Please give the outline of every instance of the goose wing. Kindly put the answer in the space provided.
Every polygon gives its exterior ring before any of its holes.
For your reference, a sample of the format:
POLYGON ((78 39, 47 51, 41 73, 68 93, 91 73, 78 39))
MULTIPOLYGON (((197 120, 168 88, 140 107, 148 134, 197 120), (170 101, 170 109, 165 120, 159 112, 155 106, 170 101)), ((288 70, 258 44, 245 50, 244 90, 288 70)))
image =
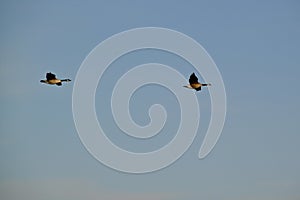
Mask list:
POLYGON ((50 72, 46 74, 46 78, 47 80, 51 80, 56 79, 56 78, 55 74, 53 74, 50 72))
POLYGON ((199 83, 198 82, 198 79, 194 73, 193 72, 190 76, 189 81, 190 85, 195 84, 199 83))

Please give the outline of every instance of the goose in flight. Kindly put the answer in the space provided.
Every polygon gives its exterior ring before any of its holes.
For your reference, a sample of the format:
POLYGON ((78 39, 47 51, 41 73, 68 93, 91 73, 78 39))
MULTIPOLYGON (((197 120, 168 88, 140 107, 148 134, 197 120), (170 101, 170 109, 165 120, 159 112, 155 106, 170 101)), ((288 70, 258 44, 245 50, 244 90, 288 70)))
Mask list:
POLYGON ((198 79, 195 74, 196 73, 192 73, 190 76, 189 81, 190 84, 183 87, 185 87, 191 89, 195 89, 196 91, 200 91, 202 86, 211 86, 211 84, 210 83, 206 84, 204 83, 200 83, 199 84, 198 79))
POLYGON ((62 82, 68 82, 72 80, 68 79, 57 79, 55 74, 53 74, 50 72, 46 74, 46 80, 40 80, 41 83, 51 84, 52 85, 56 84, 57 86, 61 86, 62 84, 62 82))

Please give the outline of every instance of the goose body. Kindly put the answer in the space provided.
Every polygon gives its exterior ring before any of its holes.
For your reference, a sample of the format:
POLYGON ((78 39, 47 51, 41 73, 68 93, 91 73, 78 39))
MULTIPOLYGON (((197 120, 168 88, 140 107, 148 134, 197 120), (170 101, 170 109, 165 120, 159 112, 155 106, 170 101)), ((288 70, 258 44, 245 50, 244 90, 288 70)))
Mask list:
POLYGON ((40 80, 40 82, 52 85, 55 85, 53 84, 60 86, 62 85, 62 82, 68 82, 72 80, 68 79, 57 79, 55 74, 53 74, 50 72, 46 74, 46 79, 44 80, 40 80))
POLYGON ((195 89, 196 91, 200 91, 202 86, 211 86, 211 85, 209 82, 208 84, 204 83, 199 83, 198 80, 197 75, 196 77, 195 73, 192 73, 190 76, 189 81, 189 85, 183 86, 190 89, 195 89))

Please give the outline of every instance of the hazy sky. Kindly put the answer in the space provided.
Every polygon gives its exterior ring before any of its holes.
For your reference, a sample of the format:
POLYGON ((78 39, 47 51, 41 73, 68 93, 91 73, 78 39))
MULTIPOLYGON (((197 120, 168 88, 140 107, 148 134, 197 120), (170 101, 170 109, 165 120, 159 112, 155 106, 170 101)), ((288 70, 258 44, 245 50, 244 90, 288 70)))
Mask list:
MULTIPOLYGON (((125 199, 132 200, 139 199, 180 200, 184 199, 239 200, 300 200, 300 161, 299 157, 300 143, 299 127, 300 111, 300 97, 298 85, 299 67, 300 4, 296 0, 276 1, 156 1, 0 1, 0 90, 1 126, 0 143, 0 198, 7 200, 40 200, 125 199), (90 51, 102 41, 115 34, 129 29, 148 26, 163 27, 179 31, 193 38, 205 48, 216 63, 223 77, 227 95, 227 117, 221 138, 211 153, 204 160, 198 160, 197 156, 209 119, 209 94, 206 89, 197 94, 201 109, 201 122, 197 137, 191 147, 177 162, 162 170, 151 173, 138 175, 122 173, 106 167, 91 156, 81 142, 75 128, 72 112, 72 93, 74 80, 81 64, 90 51), (58 77, 72 79, 73 81, 60 87, 43 85, 38 82, 49 71, 56 73, 58 77)), ((109 137, 117 144, 130 150, 147 151, 163 145, 174 136, 167 134, 178 128, 178 103, 166 89, 155 86, 145 86, 136 92, 130 105, 133 117, 139 124, 147 124, 147 108, 154 103, 161 103, 171 112, 161 137, 154 138, 149 141, 136 142, 117 132, 121 133, 112 120, 111 112, 108 106, 112 86, 103 84, 112 77, 119 76, 131 67, 142 63, 155 62, 167 64, 179 70, 187 78, 194 68, 181 59, 165 52, 150 50, 145 50, 129 54, 116 61, 106 73, 97 90, 96 103, 98 118, 103 127, 113 133, 109 137)))

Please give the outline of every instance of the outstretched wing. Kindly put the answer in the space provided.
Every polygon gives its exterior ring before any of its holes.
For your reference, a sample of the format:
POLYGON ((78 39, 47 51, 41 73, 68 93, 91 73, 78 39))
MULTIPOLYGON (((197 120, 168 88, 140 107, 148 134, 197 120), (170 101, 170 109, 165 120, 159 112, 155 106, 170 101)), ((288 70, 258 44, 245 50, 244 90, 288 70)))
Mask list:
POLYGON ((56 78, 55 74, 53 74, 50 72, 46 74, 46 78, 47 80, 51 80, 56 79, 56 78))
POLYGON ((194 84, 198 83, 198 79, 194 73, 193 73, 190 75, 189 82, 191 85, 194 84))

